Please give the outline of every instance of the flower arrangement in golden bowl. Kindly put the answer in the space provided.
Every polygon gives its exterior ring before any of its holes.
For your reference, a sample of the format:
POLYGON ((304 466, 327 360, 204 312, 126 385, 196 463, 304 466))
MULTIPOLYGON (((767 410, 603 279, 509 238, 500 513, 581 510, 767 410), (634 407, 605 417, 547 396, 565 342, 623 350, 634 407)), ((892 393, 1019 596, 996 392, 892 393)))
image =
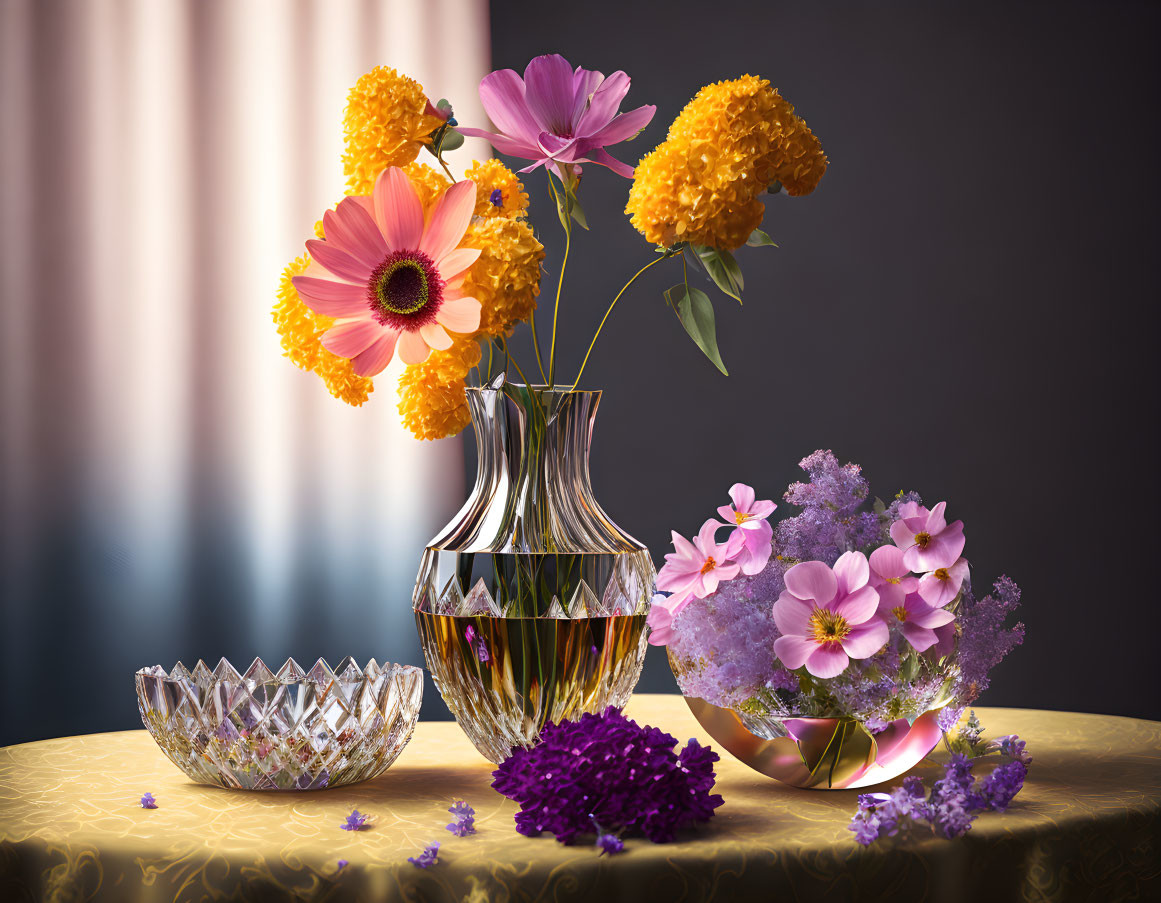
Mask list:
POLYGON ((412 600, 430 670, 449 706, 483 754, 497 762, 512 748, 532 744, 543 724, 625 704, 640 674, 655 573, 647 548, 615 524, 599 506, 589 481, 588 452, 600 391, 579 389, 594 347, 618 304, 643 272, 666 265, 680 281, 664 293, 665 302, 700 349, 724 375, 710 296, 699 284, 741 302, 743 279, 735 250, 774 244, 762 228, 767 194, 806 195, 815 189, 828 166, 819 141, 768 81, 751 75, 703 87, 677 116, 663 141, 632 167, 620 147, 648 126, 657 109, 649 104, 621 111, 630 87, 629 75, 576 68, 557 54, 533 59, 522 74, 503 69, 484 76, 478 91, 493 128, 460 124, 446 99, 432 103, 417 82, 383 66, 361 77, 350 93, 345 119, 347 192, 317 223, 304 255, 287 265, 273 315, 288 359, 320 377, 331 394, 353 406, 365 403, 392 360, 399 356, 398 409, 406 427, 419 439, 446 438, 474 425, 480 472, 471 499, 425 551, 412 600), (650 246, 648 258, 609 300, 575 376, 559 378, 560 315, 573 229, 590 227, 580 198, 591 169, 629 180, 625 213, 650 246), (548 322, 537 323, 544 249, 529 219, 529 195, 521 176, 544 178, 565 238, 548 322), (449 160, 466 136, 485 139, 502 154, 526 163, 517 173, 496 158, 454 166, 449 160), (507 341, 518 327, 530 330, 532 357, 521 362, 507 341))

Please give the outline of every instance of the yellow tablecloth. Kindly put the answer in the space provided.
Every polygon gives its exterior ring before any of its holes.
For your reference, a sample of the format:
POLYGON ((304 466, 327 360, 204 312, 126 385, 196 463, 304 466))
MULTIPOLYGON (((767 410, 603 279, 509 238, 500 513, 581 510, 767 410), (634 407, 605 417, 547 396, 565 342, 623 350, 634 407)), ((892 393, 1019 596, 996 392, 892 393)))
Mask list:
MULTIPOLYGON (((166 759, 143 730, 42 741, 0 750, 0 900, 203 900, 235 899, 565 901, 815 900, 1107 900, 1161 898, 1161 723, 1092 715, 1008 709, 980 709, 989 736, 1019 732, 1035 759, 1028 784, 1008 814, 983 814, 966 837, 956 841, 930 839, 905 847, 860 848, 847 828, 858 794, 786 788, 726 756, 718 765, 718 789, 726 801, 709 824, 666 846, 630 839, 624 855, 599 857, 591 845, 564 847, 549 836, 527 839, 513 830, 514 804, 489 789, 491 770, 453 723, 421 723, 407 749, 384 777, 353 787, 306 793, 246 793, 192 784, 166 759), (478 834, 458 839, 445 830, 452 798, 464 798, 477 809, 478 834), (433 839, 442 842, 439 864, 424 872, 406 862, 433 839), (374 827, 358 833, 338 828, 353 807, 371 815, 374 827), (153 792, 160 808, 144 811, 137 803, 144 791, 153 792)), ((685 738, 709 742, 678 696, 639 695, 632 700, 627 714, 685 738)))

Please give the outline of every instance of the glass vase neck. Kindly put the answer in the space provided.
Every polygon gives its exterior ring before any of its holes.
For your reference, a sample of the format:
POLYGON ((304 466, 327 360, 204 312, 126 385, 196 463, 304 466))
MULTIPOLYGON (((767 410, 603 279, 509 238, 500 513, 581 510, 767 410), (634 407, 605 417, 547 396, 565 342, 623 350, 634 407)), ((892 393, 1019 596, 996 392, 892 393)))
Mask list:
POLYGON ((431 545, 465 551, 541 554, 548 553, 606 554, 642 551, 645 547, 614 524, 594 498, 589 471, 589 452, 601 391, 507 383, 497 386, 467 388, 477 451, 477 477, 471 496, 457 517, 431 545))

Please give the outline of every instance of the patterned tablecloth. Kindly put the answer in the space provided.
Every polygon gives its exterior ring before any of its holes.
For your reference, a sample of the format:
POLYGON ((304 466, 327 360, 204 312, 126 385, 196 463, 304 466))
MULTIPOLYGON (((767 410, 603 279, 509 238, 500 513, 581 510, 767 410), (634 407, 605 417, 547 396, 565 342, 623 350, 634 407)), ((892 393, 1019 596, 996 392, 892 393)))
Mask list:
MULTIPOLYGON (((630 839, 623 855, 599 857, 592 845, 563 846, 548 836, 528 839, 513 831, 514 804, 489 789, 490 769, 453 723, 422 723, 397 763, 383 777, 354 787, 307 793, 250 793, 193 785, 166 759, 143 730, 42 741, 0 750, 0 900, 204 900, 235 899, 552 901, 826 900, 1080 900, 1161 899, 1161 723, 1092 715, 1009 709, 980 709, 989 736, 1019 732, 1035 759, 1028 783, 1008 814, 982 814, 968 835, 956 841, 930 839, 907 846, 858 847, 847 827, 858 793, 797 790, 777 784, 728 757, 718 764, 718 789, 726 800, 711 823, 666 846, 630 839), (452 799, 464 798, 477 809, 478 834, 458 839, 445 830, 452 799), (425 872, 406 862, 433 839, 442 842, 439 863, 425 872), (371 815, 373 827, 360 833, 338 828, 353 807, 371 815), (159 800, 156 811, 137 806, 145 790, 159 800)), ((685 738, 707 739, 678 696, 635 696, 627 714, 685 738)))

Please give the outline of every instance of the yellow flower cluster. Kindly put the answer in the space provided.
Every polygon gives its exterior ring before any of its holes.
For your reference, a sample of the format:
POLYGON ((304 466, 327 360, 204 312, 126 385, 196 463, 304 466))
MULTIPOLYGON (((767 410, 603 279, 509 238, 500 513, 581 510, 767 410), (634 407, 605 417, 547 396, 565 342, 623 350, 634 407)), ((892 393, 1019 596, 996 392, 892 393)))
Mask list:
POLYGON ((373 389, 372 380, 355 374, 351 362, 333 354, 322 347, 319 337, 334 323, 333 319, 314 313, 301 300, 291 281, 292 277, 302 274, 310 264, 309 255, 303 255, 290 263, 283 272, 273 313, 273 317, 285 356, 301 369, 318 374, 334 397, 354 406, 362 406, 373 389))
POLYGON ((403 171, 410 180, 418 195, 424 210, 430 210, 438 198, 452 184, 441 172, 426 164, 418 162, 413 162, 402 167, 403 171))
POLYGON ((498 159, 492 158, 485 161, 476 161, 465 174, 466 178, 477 184, 477 200, 474 215, 483 218, 503 217, 508 219, 523 217, 526 213, 530 200, 519 178, 498 159), (500 192, 498 205, 491 199, 496 191, 500 192))
POLYGON ((347 177, 348 194, 363 195, 370 194, 376 178, 383 169, 392 166, 403 166, 414 161, 434 130, 442 126, 442 120, 427 113, 428 101, 421 84, 387 67, 378 67, 360 77, 350 92, 344 120, 345 150, 343 157, 344 173, 347 177))
POLYGON ((444 351, 433 351, 424 363, 407 366, 400 378, 398 409, 404 425, 419 439, 438 439, 457 434, 471 421, 467 403, 465 376, 481 361, 481 349, 473 337, 455 336, 452 347, 444 351))
POLYGON ((729 251, 741 246, 761 221, 765 210, 759 196, 775 181, 781 182, 789 195, 804 195, 815 189, 828 164, 817 138, 767 80, 748 76, 705 86, 675 119, 664 142, 643 158, 637 166, 626 209, 635 228, 651 242, 667 247, 681 240, 729 251))
MULTIPOLYGON (((399 409, 406 427, 420 439, 438 439, 456 434, 471 421, 466 398, 465 378, 482 357, 477 340, 507 336, 519 321, 528 319, 535 308, 544 249, 523 217, 529 200, 519 179, 502 162, 492 160, 474 163, 465 176, 477 185, 476 217, 467 230, 461 246, 481 250, 481 256, 470 269, 463 283, 463 294, 481 301, 481 328, 472 336, 455 336, 453 347, 444 352, 433 351, 426 362, 406 367, 399 383, 399 409), (503 193, 504 203, 499 207, 491 203, 491 193, 498 188, 503 193)), ((425 166, 418 175, 412 169, 423 165, 414 163, 406 169, 423 198, 434 197, 450 183, 437 172, 425 166)))
POLYGON ((465 295, 477 298, 482 306, 479 334, 492 338, 507 336, 518 323, 528 319, 536 307, 536 299, 539 293, 540 265, 545 255, 542 244, 536 239, 532 229, 525 221, 517 219, 492 218, 474 221, 465 235, 464 246, 481 249, 481 256, 469 271, 463 285, 465 295))

